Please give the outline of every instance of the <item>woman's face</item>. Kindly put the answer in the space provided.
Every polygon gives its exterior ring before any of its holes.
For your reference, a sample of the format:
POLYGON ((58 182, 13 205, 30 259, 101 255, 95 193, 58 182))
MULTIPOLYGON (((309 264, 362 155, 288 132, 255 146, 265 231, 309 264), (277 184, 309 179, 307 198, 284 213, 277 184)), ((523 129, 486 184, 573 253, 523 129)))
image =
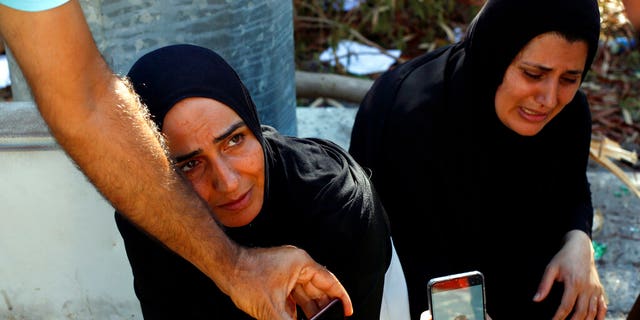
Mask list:
POLYGON ((564 108, 573 98, 579 87, 587 56, 588 46, 585 41, 570 42, 560 35, 555 33, 545 33, 534 38, 522 49, 509 66, 506 71, 502 82, 496 91, 495 102, 496 113, 501 122, 509 128, 519 134, 525 136, 532 136, 536 134, 564 108))
POLYGON ((200 196, 207 201, 218 219, 224 226, 235 227, 247 225, 257 216, 261 209, 264 199, 265 166, 263 149, 258 140, 234 110, 220 102, 208 98, 192 97, 180 101, 168 112, 165 118, 162 131, 166 138, 171 156, 176 160, 177 168, 184 173, 200 196))

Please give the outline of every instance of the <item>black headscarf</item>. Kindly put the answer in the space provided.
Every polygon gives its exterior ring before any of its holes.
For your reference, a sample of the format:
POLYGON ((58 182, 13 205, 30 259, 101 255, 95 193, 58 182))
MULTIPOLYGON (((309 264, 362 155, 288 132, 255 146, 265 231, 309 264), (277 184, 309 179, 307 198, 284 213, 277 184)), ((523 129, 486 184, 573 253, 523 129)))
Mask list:
POLYGON ((142 56, 131 68, 127 76, 143 102, 148 108, 153 120, 161 130, 166 114, 178 101, 191 97, 201 97, 214 99, 225 104, 235 111, 243 120, 256 137, 263 143, 259 120, 255 105, 248 91, 235 71, 224 59, 215 52, 203 47, 187 44, 178 44, 164 47, 154 50, 142 56))
POLYGON ((478 269, 484 273, 487 281, 487 303, 489 314, 495 319, 550 319, 558 306, 561 292, 556 291, 541 305, 531 301, 546 265, 558 250, 568 230, 579 229, 590 235, 593 211, 586 173, 591 132, 591 117, 586 97, 580 90, 568 105, 534 137, 521 136, 501 123, 495 112, 494 97, 508 66, 528 42, 542 33, 557 31, 572 40, 579 39, 587 42, 588 53, 583 76, 588 72, 597 50, 600 24, 597 0, 488 0, 471 24, 466 36, 461 42, 440 48, 398 66, 379 77, 361 103, 353 128, 349 150, 359 163, 372 170, 372 180, 389 215, 394 242, 406 275, 413 318, 418 319, 421 312, 427 309, 426 282, 433 277, 478 269), (507 242, 517 247, 515 252, 504 247, 507 242))
POLYGON ((552 31, 558 32, 573 40, 577 39, 586 41, 588 45, 588 53, 582 79, 584 79, 597 52, 600 26, 600 14, 597 0, 575 0, 563 1, 551 0, 529 1, 497 0, 488 0, 469 26, 463 45, 467 59, 466 63, 471 69, 471 77, 475 84, 479 86, 481 92, 495 92, 508 66, 524 46, 535 37, 541 34, 552 31))

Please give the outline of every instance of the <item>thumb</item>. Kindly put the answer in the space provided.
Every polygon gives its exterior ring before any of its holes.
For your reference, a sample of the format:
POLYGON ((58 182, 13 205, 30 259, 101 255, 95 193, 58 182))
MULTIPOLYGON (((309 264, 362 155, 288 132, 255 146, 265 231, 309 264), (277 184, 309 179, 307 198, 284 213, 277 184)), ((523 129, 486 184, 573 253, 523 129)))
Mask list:
POLYGON ((550 291, 554 281, 555 277, 555 272, 548 268, 543 275, 542 279, 538 287, 538 289, 533 298, 533 301, 540 302, 546 298, 550 291))

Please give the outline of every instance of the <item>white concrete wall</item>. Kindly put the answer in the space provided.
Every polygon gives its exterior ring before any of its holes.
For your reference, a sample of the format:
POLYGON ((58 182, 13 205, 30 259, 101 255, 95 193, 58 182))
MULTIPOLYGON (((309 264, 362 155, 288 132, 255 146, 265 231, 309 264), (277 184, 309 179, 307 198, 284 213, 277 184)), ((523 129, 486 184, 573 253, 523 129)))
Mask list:
POLYGON ((142 319, 138 302, 133 292, 132 277, 121 238, 116 228, 113 216, 114 210, 101 196, 60 149, 48 150, 18 150, 0 151, 0 319, 142 319))

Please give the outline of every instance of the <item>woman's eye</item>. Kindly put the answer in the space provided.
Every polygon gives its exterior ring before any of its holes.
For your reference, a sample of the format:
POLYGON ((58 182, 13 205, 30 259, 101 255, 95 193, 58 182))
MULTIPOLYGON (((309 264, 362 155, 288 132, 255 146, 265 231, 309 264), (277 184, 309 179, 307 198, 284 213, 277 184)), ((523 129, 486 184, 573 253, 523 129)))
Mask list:
POLYGON ((244 139, 244 134, 240 133, 234 135, 229 139, 229 143, 228 144, 230 147, 233 146, 240 144, 244 139))
POLYGON ((562 81, 566 82, 564 83, 574 84, 578 82, 579 80, 575 78, 562 78, 562 81))
POLYGON ((543 75, 538 73, 535 73, 525 70, 523 71, 526 76, 533 79, 541 79, 543 75))
POLYGON ((192 170, 198 163, 196 160, 190 160, 180 165, 179 166, 180 170, 184 173, 186 173, 192 170))

